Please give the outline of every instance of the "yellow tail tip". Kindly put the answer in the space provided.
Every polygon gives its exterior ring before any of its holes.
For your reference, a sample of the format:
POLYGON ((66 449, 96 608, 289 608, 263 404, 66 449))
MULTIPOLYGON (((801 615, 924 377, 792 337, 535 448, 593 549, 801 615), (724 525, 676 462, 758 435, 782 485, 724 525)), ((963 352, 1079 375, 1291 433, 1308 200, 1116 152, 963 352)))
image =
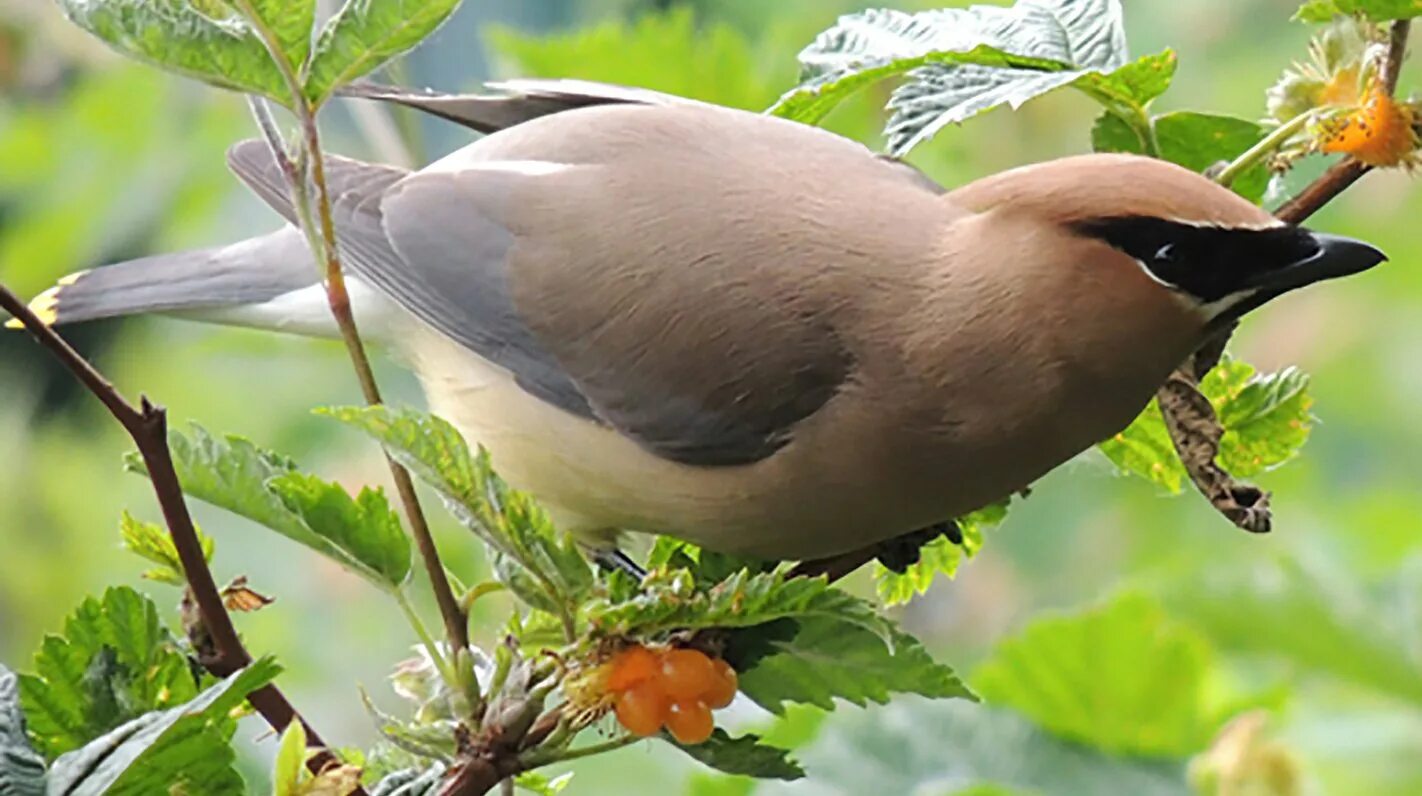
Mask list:
MULTIPOLYGON (((29 303, 28 308, 43 324, 53 326, 58 319, 58 297, 62 286, 67 283, 61 280, 61 284, 51 288, 38 295, 29 303)), ((4 327, 10 329, 23 329, 24 325, 19 318, 13 318, 5 322, 4 327)))

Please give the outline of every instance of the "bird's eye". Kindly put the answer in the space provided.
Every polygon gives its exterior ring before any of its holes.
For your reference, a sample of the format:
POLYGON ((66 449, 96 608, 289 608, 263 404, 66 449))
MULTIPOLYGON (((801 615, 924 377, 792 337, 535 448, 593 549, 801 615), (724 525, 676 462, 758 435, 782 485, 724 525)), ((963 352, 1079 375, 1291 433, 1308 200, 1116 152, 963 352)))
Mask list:
POLYGON ((1174 263, 1178 258, 1177 250, 1175 245, 1171 243, 1166 243, 1159 248, 1154 256, 1154 260, 1158 263, 1174 263))

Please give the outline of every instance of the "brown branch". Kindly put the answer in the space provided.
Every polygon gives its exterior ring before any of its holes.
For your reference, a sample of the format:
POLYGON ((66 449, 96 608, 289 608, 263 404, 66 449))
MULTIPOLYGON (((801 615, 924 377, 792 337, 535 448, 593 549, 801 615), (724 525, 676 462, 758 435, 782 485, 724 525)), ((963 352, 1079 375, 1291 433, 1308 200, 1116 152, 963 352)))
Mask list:
MULTIPOLYGON (((101 402, 129 434, 142 457, 173 542, 180 559, 191 596, 211 646, 210 655, 200 655, 200 662, 214 675, 224 678, 251 663, 252 659, 240 640, 205 558, 192 520, 187 510, 168 445, 166 411, 144 397, 136 408, 121 396, 113 385, 49 326, 42 321, 6 287, 0 283, 0 305, 21 322, 26 330, 47 349, 101 402)), ((248 700, 275 731, 282 732, 294 718, 302 722, 311 746, 326 746, 317 733, 295 710, 276 685, 269 684, 247 695, 248 700)), ((317 773, 330 764, 340 762, 325 748, 307 762, 311 772, 317 773)))
MULTIPOLYGON (((1232 325, 1217 333, 1175 370, 1156 394, 1173 444, 1197 489, 1223 514, 1239 527, 1254 533, 1265 532, 1270 528, 1269 494, 1232 476, 1215 462, 1224 430, 1209 403, 1199 391, 1199 380, 1217 364, 1236 326, 1232 325)), ((1275 216, 1286 223, 1301 224, 1371 170, 1370 166, 1349 158, 1333 165, 1322 175, 1275 211, 1275 216)), ((1407 47, 1410 28, 1410 20, 1399 20, 1392 24, 1389 34, 1389 47, 1383 65, 1383 88, 1389 96, 1395 93, 1407 47)))

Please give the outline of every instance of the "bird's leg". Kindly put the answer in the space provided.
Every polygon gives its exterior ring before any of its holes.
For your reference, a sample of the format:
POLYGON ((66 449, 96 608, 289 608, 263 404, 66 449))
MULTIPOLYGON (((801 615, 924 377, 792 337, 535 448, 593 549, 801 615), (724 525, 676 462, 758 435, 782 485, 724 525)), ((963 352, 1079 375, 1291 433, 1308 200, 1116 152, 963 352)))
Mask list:
POLYGON ((951 520, 896 537, 834 557, 803 562, 792 569, 790 575, 814 577, 823 575, 834 581, 847 575, 866 563, 877 558, 886 568, 901 574, 920 560, 922 547, 942 535, 955 545, 963 545, 962 530, 955 521, 951 520))
POLYGON ((607 572, 621 571, 631 576, 640 583, 646 577, 647 571, 620 549, 614 548, 594 548, 588 551, 588 555, 594 563, 607 572))

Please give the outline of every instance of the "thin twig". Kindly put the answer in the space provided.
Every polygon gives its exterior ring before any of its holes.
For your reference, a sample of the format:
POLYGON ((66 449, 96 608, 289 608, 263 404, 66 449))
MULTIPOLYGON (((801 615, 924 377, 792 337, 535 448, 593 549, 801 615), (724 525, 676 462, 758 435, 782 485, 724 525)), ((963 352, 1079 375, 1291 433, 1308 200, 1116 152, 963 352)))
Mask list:
MULTIPOLYGON (((1267 493, 1234 478, 1215 463, 1224 431, 1207 400, 1199 393, 1198 382, 1218 361, 1235 327, 1231 325, 1213 336, 1172 373, 1157 395, 1173 445, 1185 464, 1192 481, 1217 509, 1240 527, 1253 532, 1267 531, 1270 521, 1267 493)), ((1335 165, 1275 211, 1275 216, 1286 223, 1301 224, 1372 169, 1367 165, 1348 157, 1335 165)), ((1410 30, 1410 20, 1399 20, 1392 24, 1389 34, 1389 46, 1383 66, 1382 88, 1389 96, 1395 93, 1407 47, 1410 30)))
MULTIPOLYGON (((212 674, 223 678, 250 664, 252 659, 239 638, 207 562, 182 495, 180 483, 168 448, 166 411, 144 397, 136 408, 120 395, 114 386, 50 327, 42 321, 6 287, 0 283, 0 305, 21 322, 26 330, 61 362, 110 412, 132 439, 142 457, 169 532, 181 562, 190 593, 215 654, 200 661, 212 674)), ((303 722, 310 746, 324 747, 308 761, 308 768, 315 774, 338 760, 328 751, 318 733, 295 710, 276 685, 269 684, 247 695, 247 699, 274 730, 283 732, 293 719, 303 722)))
MULTIPOLYGON (((300 80, 272 31, 248 0, 235 0, 263 43, 284 78, 303 138, 296 159, 277 157, 287 177, 301 225, 314 255, 322 265, 328 305, 338 327, 367 405, 381 405, 383 400, 355 320, 339 254, 315 110, 306 97, 300 80), (316 195, 311 197, 307 184, 308 173, 316 195), (317 217, 313 225, 311 215, 313 198, 317 217)), ((467 621, 454 594, 408 471, 386 454, 386 462, 425 568, 453 651, 468 648, 467 621)), ((253 103, 259 125, 273 149, 282 148, 274 124, 260 113, 265 104, 253 103)), ((438 650, 430 649, 432 656, 438 656, 438 650)))

